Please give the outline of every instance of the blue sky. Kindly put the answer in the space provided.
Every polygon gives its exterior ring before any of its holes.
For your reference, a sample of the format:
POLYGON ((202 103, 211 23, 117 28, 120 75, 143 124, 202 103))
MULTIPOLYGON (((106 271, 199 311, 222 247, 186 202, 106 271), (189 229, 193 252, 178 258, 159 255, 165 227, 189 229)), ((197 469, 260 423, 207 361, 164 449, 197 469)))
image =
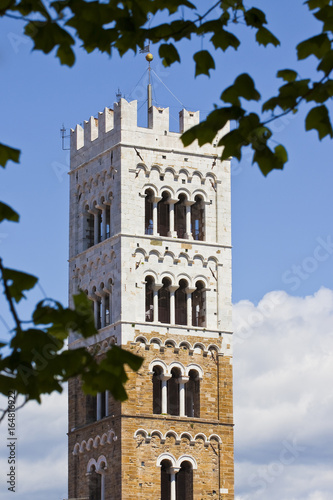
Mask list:
MULTIPOLYGON (((146 75, 135 88, 146 68, 144 56, 130 54, 121 59, 115 54, 112 58, 99 54, 86 55, 78 48, 76 65, 71 69, 62 67, 54 57, 31 51, 31 42, 23 37, 21 22, 2 19, 0 36, 1 104, 0 141, 22 150, 21 165, 9 165, 1 175, 1 199, 14 207, 21 215, 21 224, 2 224, 0 231, 0 248, 5 264, 36 274, 40 279, 40 287, 30 294, 31 300, 22 306, 22 314, 29 318, 31 305, 46 295, 67 302, 68 213, 68 152, 61 149, 60 129, 63 123, 67 129, 112 105, 118 88, 126 98, 139 99, 141 125, 145 124, 145 95, 146 75)), ((322 287, 332 289, 332 202, 331 189, 333 181, 331 143, 327 138, 319 144, 316 132, 304 133, 304 110, 273 124, 274 139, 287 147, 290 159, 283 172, 274 172, 264 179, 257 166, 251 166, 250 156, 246 153, 242 162, 232 162, 233 298, 238 324, 247 324, 247 334, 257 336, 259 347, 262 327, 275 329, 276 317, 266 314, 256 329, 256 322, 247 321, 249 308, 258 311, 264 298, 280 289, 286 293, 281 319, 287 317, 283 328, 293 337, 292 321, 288 315, 291 307, 295 312, 294 323, 301 325, 300 303, 306 308, 306 297, 310 295, 321 311, 320 304, 331 302, 317 292, 322 287)), ((295 44, 309 36, 317 34, 321 25, 313 20, 302 2, 282 0, 278 2, 257 1, 255 5, 267 11, 271 29, 283 43, 280 48, 259 48, 253 40, 255 35, 240 25, 239 33, 244 43, 239 50, 215 55, 217 69, 209 79, 204 76, 194 79, 193 49, 209 48, 208 39, 181 43, 181 63, 167 69, 162 66, 154 49, 155 58, 152 67, 165 84, 189 110, 200 110, 202 117, 218 102, 222 89, 229 85, 240 72, 248 72, 254 77, 259 91, 267 98, 275 93, 278 85, 275 76, 277 70, 295 66, 303 78, 314 73, 315 59, 296 64, 295 44)), ((155 76, 154 101, 161 106, 170 106, 171 128, 177 130, 177 116, 181 107, 155 76)), ((297 496, 297 491, 284 493, 279 478, 280 498, 292 499, 327 500, 324 492, 309 491, 313 497, 297 496)), ((244 471, 239 464, 239 500, 251 499, 251 486, 244 480, 244 471)), ((240 439, 236 440, 236 452, 240 464, 254 464, 251 455, 240 439)), ((236 351, 235 389, 241 392, 243 378, 237 378, 237 354, 246 361, 246 344, 240 342, 236 351)), ((66 498, 66 486, 64 478, 61 491, 55 487, 48 492, 48 498, 66 498)), ((1 338, 6 334, 5 322, 11 322, 1 301, 1 338)), ((247 404, 236 394, 236 407, 241 415, 247 404)), ((318 325, 318 331, 313 326, 313 336, 320 335, 321 315, 313 313, 318 325)), ((30 409, 28 419, 41 415, 40 411, 30 409)), ((239 418, 239 436, 243 436, 243 421, 239 418)), ((29 499, 26 489, 17 499, 29 499)), ((263 363, 263 356, 257 356, 257 368, 263 363)), ((276 438, 280 444, 286 437, 283 433, 276 438)), ((65 426, 66 422, 61 415, 57 419, 65 426)), ((327 319, 327 336, 332 326, 327 319)), ((269 463, 269 454, 260 458, 269 463)), ((28 457, 27 448, 23 457, 28 457)))

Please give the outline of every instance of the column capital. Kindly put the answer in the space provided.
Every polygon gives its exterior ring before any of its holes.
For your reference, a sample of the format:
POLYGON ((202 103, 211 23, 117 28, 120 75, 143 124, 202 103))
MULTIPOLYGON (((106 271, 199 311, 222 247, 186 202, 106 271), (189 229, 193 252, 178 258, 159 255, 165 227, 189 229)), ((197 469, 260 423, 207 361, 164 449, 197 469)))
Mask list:
POLYGON ((152 287, 154 291, 157 291, 163 287, 163 283, 154 283, 152 287))
POLYGON ((175 292, 179 287, 179 285, 169 285, 168 287, 168 291, 171 292, 175 292))
POLYGON ((180 376, 182 377, 178 377, 176 380, 176 383, 180 384, 184 384, 189 381, 189 377, 187 376, 180 376))
POLYGON ((175 474, 179 472, 181 468, 179 467, 171 467, 165 471, 169 474, 175 474))
POLYGON ((176 204, 179 200, 180 199, 175 199, 169 198, 166 202, 167 204, 172 205, 176 204))
POLYGON ((171 375, 163 373, 161 374, 160 374, 158 378, 162 381, 166 381, 170 379, 173 376, 170 374, 171 375))
POLYGON ((188 294, 192 294, 196 289, 196 287, 187 287, 185 290, 186 293, 188 294))
POLYGON ((159 196, 158 196, 154 196, 152 199, 153 203, 157 203, 163 198, 159 196))

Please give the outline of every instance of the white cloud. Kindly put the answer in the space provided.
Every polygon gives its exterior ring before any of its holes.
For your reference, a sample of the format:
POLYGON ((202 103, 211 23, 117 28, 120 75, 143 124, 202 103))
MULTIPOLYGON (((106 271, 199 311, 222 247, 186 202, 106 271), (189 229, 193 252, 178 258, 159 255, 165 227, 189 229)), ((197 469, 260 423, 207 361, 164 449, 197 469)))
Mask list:
POLYGON ((237 500, 249 500, 253 498, 269 498, 273 500, 329 500, 333 487, 333 477, 328 467, 332 460, 333 427, 332 423, 333 405, 332 383, 333 375, 333 291, 322 288, 315 295, 303 298, 290 296, 284 292, 270 292, 256 306, 248 301, 242 301, 234 306, 234 324, 235 336, 234 363, 236 486, 238 493, 237 500))
MULTIPOLYGON (((16 455, 16 483, 15 500, 61 500, 67 497, 67 390, 60 395, 56 394, 44 397, 41 405, 32 402, 16 412, 16 434, 17 438, 16 455)), ((3 477, 9 472, 6 452, 0 457, 0 467, 3 477)), ((8 490, 4 483, 1 489, 1 498, 8 499, 13 498, 13 493, 8 490)), ((0 426, 2 444, 6 441, 7 426, 5 419, 0 426)))
MULTIPOLYGON (((264 297, 257 306, 248 301, 242 301, 234 306, 235 340, 234 369, 235 391, 235 416, 236 500, 332 500, 333 478, 331 471, 333 434, 332 418, 333 410, 332 382, 333 368, 333 290, 321 289, 313 296, 303 298, 290 296, 284 292, 271 292, 264 297)), ((18 412, 17 420, 18 444, 18 471, 16 500, 60 500, 67 497, 67 394, 45 397, 42 406, 32 403, 18 412)), ((0 465, 3 476, 8 467, 6 454, 2 454, 0 465)), ((0 427, 2 443, 6 438, 6 427, 3 423, 0 427)), ((12 494, 8 491, 1 498, 12 498, 12 494)))

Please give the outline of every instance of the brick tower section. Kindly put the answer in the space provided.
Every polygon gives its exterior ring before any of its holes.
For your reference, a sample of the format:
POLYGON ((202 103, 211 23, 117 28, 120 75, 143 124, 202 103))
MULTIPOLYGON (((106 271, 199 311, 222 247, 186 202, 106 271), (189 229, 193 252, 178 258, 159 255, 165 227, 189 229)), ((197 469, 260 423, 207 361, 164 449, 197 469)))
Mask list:
POLYGON ((232 343, 231 320, 231 233, 230 210, 230 162, 220 162, 221 150, 214 143, 200 147, 195 143, 185 149, 180 139, 181 133, 199 122, 199 113, 182 110, 180 114, 180 133, 169 132, 169 108, 149 108, 148 128, 137 127, 137 103, 121 99, 112 110, 108 108, 71 132, 69 296, 83 289, 92 301, 98 334, 86 342, 72 334, 69 349, 84 345, 100 356, 115 343, 145 358, 138 374, 128 369, 128 401, 117 403, 107 391, 94 397, 83 395, 78 378, 71 380, 69 386, 69 499, 93 500, 234 500, 232 343))

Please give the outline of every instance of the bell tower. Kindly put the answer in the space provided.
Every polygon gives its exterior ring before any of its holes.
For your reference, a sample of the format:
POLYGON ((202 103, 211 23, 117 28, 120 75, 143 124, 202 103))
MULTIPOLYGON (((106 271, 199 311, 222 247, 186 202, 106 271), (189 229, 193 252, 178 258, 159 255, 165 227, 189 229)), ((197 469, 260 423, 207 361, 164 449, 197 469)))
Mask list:
MULTIPOLYGON (((126 387, 129 397, 124 403, 116 402, 107 391, 94 397, 84 395, 76 378, 70 381, 69 388, 69 499, 94 500, 233 500, 233 416, 231 291, 230 163, 220 161, 221 150, 214 143, 200 147, 196 142, 184 149, 180 134, 199 122, 199 112, 180 111, 180 133, 169 131, 169 108, 149 107, 148 128, 137 127, 137 103, 121 99, 112 109, 106 109, 71 132, 69 296, 82 289, 92 301, 98 335, 84 344, 101 355, 115 343, 145 358, 139 373, 128 372, 129 380, 126 387)), ((71 335, 69 348, 81 346, 84 340, 71 335)))

